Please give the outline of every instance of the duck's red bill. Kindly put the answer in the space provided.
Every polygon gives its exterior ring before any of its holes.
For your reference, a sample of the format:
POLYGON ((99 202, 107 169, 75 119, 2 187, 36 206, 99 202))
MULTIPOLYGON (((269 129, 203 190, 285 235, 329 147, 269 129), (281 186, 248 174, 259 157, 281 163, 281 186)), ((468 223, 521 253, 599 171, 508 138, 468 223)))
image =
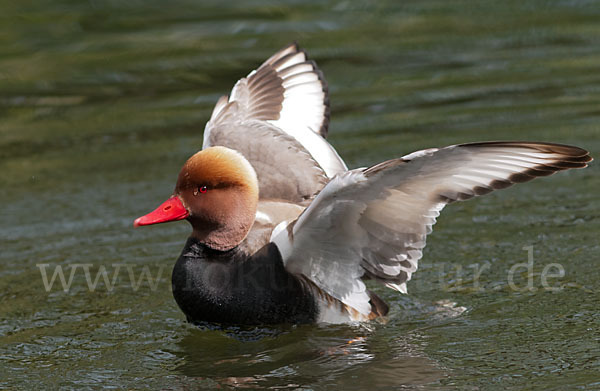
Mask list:
POLYGON ((172 196, 158 207, 157 209, 152 212, 138 218, 134 222, 134 227, 149 225, 185 219, 189 216, 189 213, 184 206, 178 196, 172 196))

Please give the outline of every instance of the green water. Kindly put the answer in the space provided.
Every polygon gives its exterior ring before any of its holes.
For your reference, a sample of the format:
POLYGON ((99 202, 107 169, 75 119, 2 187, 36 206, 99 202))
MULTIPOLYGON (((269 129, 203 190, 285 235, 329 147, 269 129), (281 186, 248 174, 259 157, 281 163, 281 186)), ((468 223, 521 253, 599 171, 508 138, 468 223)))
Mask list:
POLYGON ((131 220, 152 209, 170 194, 182 162, 201 147, 203 127, 217 98, 274 51, 296 39, 316 59, 328 78, 332 108, 330 140, 351 167, 363 166, 428 147, 483 140, 518 139, 576 144, 600 158, 600 4, 593 1, 455 1, 439 0, 362 2, 340 1, 234 2, 200 1, 0 1, 0 389, 226 389, 235 388, 380 390, 403 389, 447 390, 600 389, 600 184, 598 163, 584 170, 565 172, 447 208, 439 219, 407 296, 373 287, 392 307, 388 322, 353 326, 310 326, 221 331, 201 330, 186 324, 170 293, 170 272, 190 229, 185 222, 133 230, 131 220), (63 291, 58 278, 47 292, 42 276, 63 267, 66 280, 76 264, 70 289, 63 291), (83 272, 88 268, 92 281, 104 266, 111 290, 101 276, 92 292, 83 272), (510 280, 510 269, 528 262, 527 246, 532 246, 531 270, 522 265, 510 280), (144 269, 151 277, 137 280, 144 269))

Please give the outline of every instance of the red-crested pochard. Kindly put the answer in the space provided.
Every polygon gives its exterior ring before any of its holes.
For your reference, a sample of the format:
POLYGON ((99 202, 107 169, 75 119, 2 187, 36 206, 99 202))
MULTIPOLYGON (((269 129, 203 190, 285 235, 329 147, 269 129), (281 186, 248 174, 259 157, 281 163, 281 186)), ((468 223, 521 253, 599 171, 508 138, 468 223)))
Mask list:
POLYGON ((203 149, 188 159, 180 172, 173 195, 154 211, 135 220, 134 225, 139 226, 185 219, 191 223, 193 231, 173 271, 172 282, 174 297, 190 322, 215 322, 225 324, 263 324, 320 322, 337 323, 367 320, 387 315, 388 307, 379 297, 365 287, 362 279, 371 279, 406 294, 406 284, 417 269, 428 234, 444 206, 455 201, 464 200, 562 170, 585 167, 592 160, 587 151, 573 146, 533 142, 482 142, 427 149, 369 167, 350 170, 326 139, 329 117, 329 105, 326 82, 316 66, 295 43, 275 54, 257 69, 237 82, 230 95, 220 98, 205 128, 203 149))

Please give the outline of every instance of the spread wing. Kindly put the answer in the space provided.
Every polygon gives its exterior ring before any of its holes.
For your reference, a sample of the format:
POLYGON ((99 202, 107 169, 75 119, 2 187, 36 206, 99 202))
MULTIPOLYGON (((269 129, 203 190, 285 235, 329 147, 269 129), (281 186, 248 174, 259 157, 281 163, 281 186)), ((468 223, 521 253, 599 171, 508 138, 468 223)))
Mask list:
POLYGON ((362 278, 369 277, 401 292, 406 292, 406 283, 417 269, 426 240, 440 212, 446 204, 480 195, 540 176, 546 176, 565 169, 586 167, 586 163, 592 160, 587 151, 576 147, 555 144, 520 142, 489 142, 458 145, 415 152, 402 158, 384 162, 366 169, 351 170, 332 179, 297 220, 286 226, 278 226, 271 237, 281 251, 285 266, 291 272, 304 275, 326 293, 365 315, 372 311, 362 278))
MULTIPOLYGON (((300 154, 307 152, 314 162, 329 178, 348 169, 337 153, 325 139, 329 120, 329 103, 326 83, 321 72, 313 61, 308 60, 304 51, 300 50, 296 44, 292 44, 277 53, 263 63, 259 68, 237 82, 229 97, 225 96, 220 98, 205 129, 203 149, 216 144, 236 149, 249 159, 247 148, 253 148, 253 144, 263 144, 264 153, 276 152, 280 146, 272 142, 272 137, 277 137, 279 132, 265 133, 261 137, 248 140, 249 144, 236 143, 236 137, 245 137, 248 128, 243 124, 250 120, 263 122, 266 128, 278 130, 296 140, 297 146, 288 151, 290 156, 283 164, 292 165, 304 157, 300 154)), ((267 176, 257 172, 259 178, 267 176)))

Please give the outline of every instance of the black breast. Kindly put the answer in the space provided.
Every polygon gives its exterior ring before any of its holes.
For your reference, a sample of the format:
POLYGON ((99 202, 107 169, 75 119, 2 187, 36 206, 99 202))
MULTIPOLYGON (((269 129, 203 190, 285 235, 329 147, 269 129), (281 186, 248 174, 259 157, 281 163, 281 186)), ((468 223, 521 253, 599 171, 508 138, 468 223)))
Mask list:
POLYGON ((298 323, 310 323, 316 321, 317 305, 314 298, 304 286, 299 279, 285 270, 279 251, 273 243, 267 244, 250 257, 237 248, 224 252, 212 250, 190 237, 175 266, 172 277, 172 287, 175 300, 191 322, 214 322, 226 324, 244 324, 248 325, 263 324, 298 323))

